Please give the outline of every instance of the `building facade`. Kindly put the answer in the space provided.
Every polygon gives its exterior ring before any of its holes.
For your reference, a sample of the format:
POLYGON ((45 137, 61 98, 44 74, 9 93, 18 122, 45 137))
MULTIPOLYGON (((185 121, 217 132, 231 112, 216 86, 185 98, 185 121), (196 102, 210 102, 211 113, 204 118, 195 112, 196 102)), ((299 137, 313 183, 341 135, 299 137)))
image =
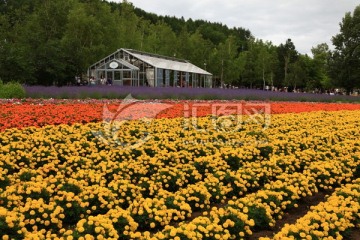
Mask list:
POLYGON ((89 67, 88 74, 93 84, 100 84, 109 83, 122 86, 139 86, 162 87, 197 87, 212 88, 212 74, 196 66, 185 60, 154 54, 139 51, 130 49, 118 49, 117 51, 106 57, 89 67))

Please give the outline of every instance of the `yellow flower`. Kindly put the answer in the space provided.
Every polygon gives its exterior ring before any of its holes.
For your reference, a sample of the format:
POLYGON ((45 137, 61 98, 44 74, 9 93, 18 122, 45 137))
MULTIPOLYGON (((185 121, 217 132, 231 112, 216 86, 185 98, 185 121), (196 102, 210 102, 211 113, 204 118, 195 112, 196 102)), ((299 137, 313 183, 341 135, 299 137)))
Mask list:
POLYGON ((177 233, 176 228, 172 228, 170 232, 170 236, 172 237, 176 236, 177 233))

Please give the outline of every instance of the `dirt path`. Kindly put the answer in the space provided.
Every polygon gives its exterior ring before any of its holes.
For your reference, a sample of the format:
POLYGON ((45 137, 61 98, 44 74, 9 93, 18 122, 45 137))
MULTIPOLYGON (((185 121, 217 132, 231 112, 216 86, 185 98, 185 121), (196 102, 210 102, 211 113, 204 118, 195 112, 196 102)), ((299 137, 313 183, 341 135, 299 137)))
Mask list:
MULTIPOLYGON (((250 240, 256 240, 262 237, 271 237, 275 234, 282 229, 282 228, 286 223, 291 224, 295 223, 297 219, 303 217, 309 210, 311 206, 314 206, 325 200, 325 196, 332 194, 332 190, 327 192, 320 192, 312 196, 307 197, 298 203, 298 208, 291 209, 290 211, 285 214, 281 220, 278 220, 273 230, 266 230, 255 232, 247 238, 250 240)), ((347 240, 360 240, 360 228, 355 228, 351 230, 350 235, 346 236, 347 240)))
MULTIPOLYGON (((298 202, 298 207, 292 209, 286 213, 281 220, 277 220, 276 224, 273 229, 269 230, 254 231, 252 235, 246 238, 248 240, 257 240, 261 237, 271 237, 281 230, 285 224, 295 224, 296 220, 302 217, 309 211, 311 206, 317 205, 321 202, 326 200, 326 195, 331 195, 334 191, 322 191, 312 196, 307 197, 298 202)), ((351 231, 350 235, 346 236, 346 240, 360 240, 360 228, 355 228, 351 231)), ((186 221, 190 221, 195 218, 203 215, 203 212, 193 212, 192 216, 186 221)), ((213 205, 219 208, 226 206, 226 203, 222 204, 213 205)), ((178 226, 178 223, 174 223, 173 226, 178 226)))
POLYGON ((253 232, 253 235, 249 236, 248 239, 251 240, 256 240, 260 238, 261 237, 271 237, 283 228, 283 227, 286 223, 291 224, 295 223, 297 219, 298 219, 302 217, 309 211, 311 206, 314 206, 325 200, 325 196, 330 194, 333 192, 318 192, 318 193, 312 196, 307 197, 303 199, 298 204, 298 208, 294 208, 284 214, 283 218, 281 220, 277 220, 276 225, 275 225, 273 230, 264 230, 256 232, 253 232))

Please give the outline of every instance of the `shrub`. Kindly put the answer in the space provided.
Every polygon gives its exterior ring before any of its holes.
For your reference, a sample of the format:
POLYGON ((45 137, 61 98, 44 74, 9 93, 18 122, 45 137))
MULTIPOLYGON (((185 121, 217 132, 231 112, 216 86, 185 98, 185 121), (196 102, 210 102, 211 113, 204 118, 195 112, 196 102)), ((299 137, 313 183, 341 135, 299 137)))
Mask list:
POLYGON ((15 82, 11 82, 11 83, 4 84, 0 83, 0 98, 4 98, 6 99, 13 98, 17 98, 22 99, 20 98, 25 98, 26 94, 25 95, 25 90, 21 84, 15 82))
POLYGON ((47 231, 53 229, 51 230, 59 231, 63 226, 62 221, 65 217, 63 207, 57 206, 55 202, 51 202, 48 204, 42 199, 28 199, 25 204, 26 205, 14 209, 14 211, 18 211, 24 216, 24 220, 22 220, 26 229, 30 232, 33 231, 40 231, 43 229, 47 231))
POLYGON ((118 207, 115 208, 110 210, 109 211, 106 215, 111 221, 113 226, 117 232, 119 236, 120 239, 130 239, 130 236, 129 236, 131 232, 135 232, 138 227, 138 225, 130 215, 130 212, 129 212, 118 207))
POLYGON ((223 227, 228 230, 231 235, 231 239, 239 239, 239 236, 242 238, 247 235, 251 235, 252 233, 250 229, 252 227, 254 227, 255 223, 253 219, 248 219, 248 215, 240 211, 241 210, 230 207, 222 208, 218 208, 214 207, 209 213, 211 221, 223 227))
POLYGON ((228 230, 214 222, 209 218, 200 216, 194 219, 189 223, 183 224, 178 227, 170 226, 165 227, 164 231, 158 233, 154 236, 158 239, 179 239, 183 240, 198 239, 208 239, 206 240, 224 239, 222 240, 230 239, 231 236, 228 230))
POLYGON ((112 221, 109 216, 101 215, 91 216, 87 218, 81 219, 76 225, 74 231, 70 231, 64 234, 65 239, 71 239, 71 235, 75 239, 81 239, 79 238, 86 239, 107 239, 112 240, 119 239, 119 235, 114 226, 112 221))
POLYGON ((20 213, 10 211, 5 208, 1 207, 0 208, 0 231, 2 235, 2 239, 6 239, 6 237, 9 239, 23 239, 26 232, 26 229, 21 230, 24 225, 24 221, 25 217, 20 213))

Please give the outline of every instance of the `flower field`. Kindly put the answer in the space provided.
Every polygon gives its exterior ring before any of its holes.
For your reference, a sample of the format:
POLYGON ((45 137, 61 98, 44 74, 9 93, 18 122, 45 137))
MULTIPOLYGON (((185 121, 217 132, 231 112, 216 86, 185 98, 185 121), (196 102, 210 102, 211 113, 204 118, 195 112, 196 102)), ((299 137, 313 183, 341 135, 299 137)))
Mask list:
MULTIPOLYGON (((0 131, 10 128, 20 128, 32 126, 39 126, 80 123, 86 123, 102 121, 104 103, 111 110, 116 111, 119 104, 119 100, 60 100, 52 99, 46 100, 28 99, 24 101, 10 100, 0 101, 0 131)), ((184 104, 189 105, 190 109, 194 105, 200 105, 204 103, 211 103, 206 105, 199 107, 195 117, 203 117, 211 114, 211 105, 218 103, 235 104, 248 104, 244 101, 190 101, 182 100, 178 101, 172 100, 156 100, 154 101, 139 101, 136 106, 130 114, 128 112, 127 116, 135 119, 147 116, 152 116, 155 118, 175 118, 184 116, 184 104)), ((288 102, 268 102, 272 114, 289 113, 296 113, 317 111, 360 110, 360 104, 352 103, 310 103, 288 102)))
MULTIPOLYGON (((204 105, 197 110, 196 127, 184 115, 184 102, 190 108, 196 103, 183 101, 163 102, 139 102, 138 108, 127 113, 130 117, 126 123, 112 126, 112 134, 105 142, 95 134, 103 131, 103 101, 48 101, 5 102, 1 104, 0 142, 0 236, 4 239, 183 239, 248 239, 254 232, 271 229, 290 211, 297 208, 305 198, 325 191, 330 195, 292 224, 287 224, 273 235, 260 239, 348 239, 349 233, 360 226, 360 104, 300 103, 271 103, 271 123, 266 127, 245 114, 239 128, 234 129, 226 125, 221 129, 214 127, 214 118, 208 105, 204 105), (147 122, 140 119, 156 113, 156 119, 147 122)), ((116 101, 109 101, 109 110, 117 110, 116 101)))

